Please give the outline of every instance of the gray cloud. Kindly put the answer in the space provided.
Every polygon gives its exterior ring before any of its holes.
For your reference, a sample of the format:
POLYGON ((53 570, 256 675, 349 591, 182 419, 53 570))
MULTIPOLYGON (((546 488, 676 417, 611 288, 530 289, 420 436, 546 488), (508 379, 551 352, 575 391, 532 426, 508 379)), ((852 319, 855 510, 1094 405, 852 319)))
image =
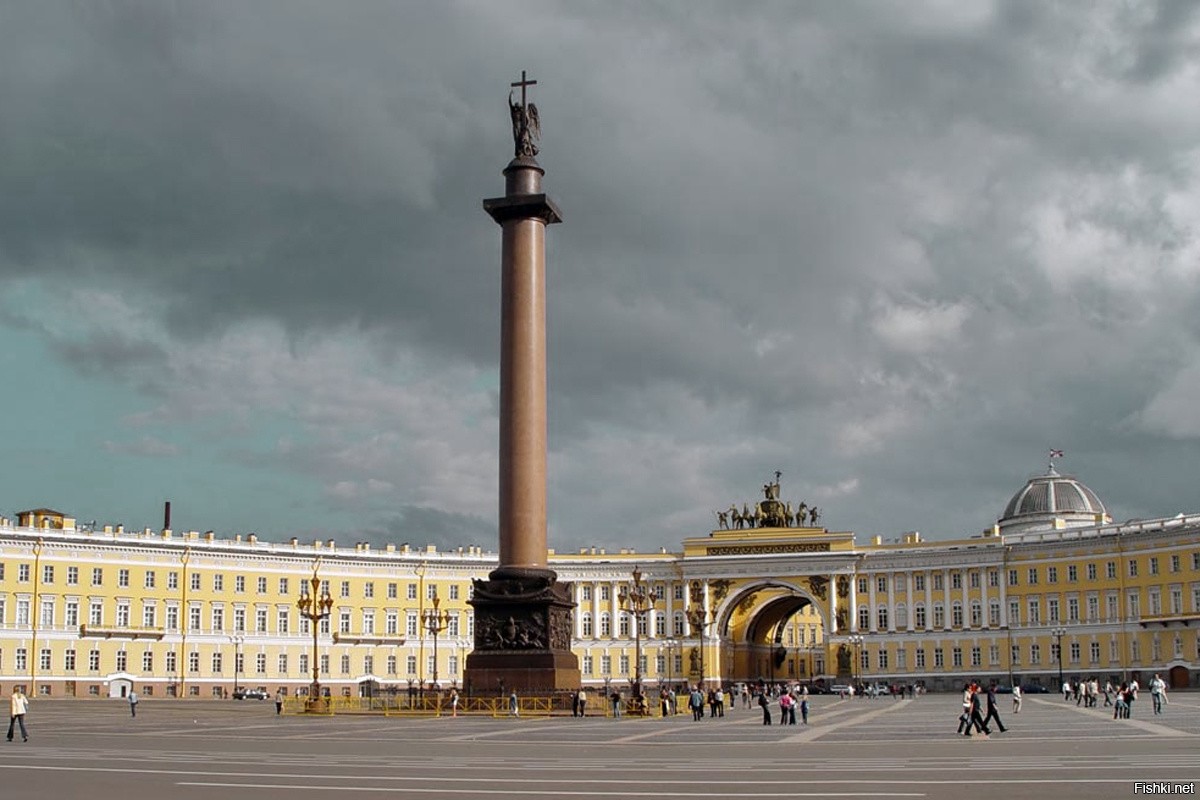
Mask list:
MULTIPOLYGON (((336 509, 348 527, 413 539, 475 535, 494 514, 494 394, 498 330, 498 231, 478 202, 503 191, 500 171, 510 153, 504 100, 508 82, 524 67, 537 77, 547 189, 562 203, 567 221, 548 232, 553 544, 673 544, 712 525, 712 510, 749 499, 777 467, 790 494, 826 508, 825 524, 887 535, 911 528, 946 537, 986 527, 1049 446, 1064 447, 1083 480, 1128 514, 1174 513, 1191 496, 1184 469, 1199 433, 1186 398, 1197 377, 1198 191, 1197 24, 1191 3, 1061 8, 1036 3, 759 5, 618 3, 592 7, 550 3, 325 6, 271 3, 224 7, 113 2, 86 6, 16 5, 0 11, 0 282, 120 296, 139 324, 43 325, 56 357, 85 376, 109 375, 155 404, 131 423, 152 427, 171 421, 253 432, 263 412, 284 420, 286 452, 251 437, 221 451, 232 465, 311 481, 304 505, 336 509)), ((7 308, 5 325, 31 324, 7 308)))

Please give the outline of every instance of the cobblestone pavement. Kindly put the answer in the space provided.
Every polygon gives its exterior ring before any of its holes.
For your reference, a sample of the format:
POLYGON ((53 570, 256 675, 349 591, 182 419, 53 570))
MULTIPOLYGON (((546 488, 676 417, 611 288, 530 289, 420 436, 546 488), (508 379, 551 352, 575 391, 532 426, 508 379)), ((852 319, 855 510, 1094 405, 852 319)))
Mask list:
POLYGON ((1139 700, 1132 720, 1112 720, 1111 709, 1084 709, 1053 695, 1027 696, 1021 713, 1013 716, 1008 698, 1001 706, 1006 732, 968 738, 956 735, 958 699, 955 695, 924 696, 915 700, 813 698, 809 726, 764 726, 758 709, 736 709, 721 719, 692 720, 689 713, 670 718, 420 718, 275 716, 273 703, 143 700, 135 720, 121 701, 36 700, 29 712, 30 742, 7 743, 0 751, 0 771, 5 799, 20 798, 290 800, 305 796, 337 798, 379 794, 402 798, 780 798, 795 797, 964 798, 1134 798, 1137 782, 1160 781, 1200 788, 1200 694, 1176 692, 1161 717, 1139 700))

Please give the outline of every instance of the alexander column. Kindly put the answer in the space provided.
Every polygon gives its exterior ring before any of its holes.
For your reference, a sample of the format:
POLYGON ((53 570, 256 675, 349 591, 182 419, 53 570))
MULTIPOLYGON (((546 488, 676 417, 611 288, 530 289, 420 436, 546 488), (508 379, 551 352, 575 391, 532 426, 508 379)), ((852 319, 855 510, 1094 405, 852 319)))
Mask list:
POLYGON ((547 566, 546 458, 547 430, 545 235, 547 225, 561 222, 560 211, 541 189, 544 171, 535 159, 540 129, 537 107, 527 101, 526 88, 537 84, 522 73, 521 80, 510 85, 521 90, 519 105, 508 95, 516 155, 504 170, 505 196, 484 200, 483 207, 502 228, 499 479, 499 564, 486 581, 476 580, 471 604, 475 610, 474 650, 466 660, 466 683, 474 693, 576 689, 580 684, 578 661, 571 651, 573 603, 566 585, 558 584, 556 573, 547 566))

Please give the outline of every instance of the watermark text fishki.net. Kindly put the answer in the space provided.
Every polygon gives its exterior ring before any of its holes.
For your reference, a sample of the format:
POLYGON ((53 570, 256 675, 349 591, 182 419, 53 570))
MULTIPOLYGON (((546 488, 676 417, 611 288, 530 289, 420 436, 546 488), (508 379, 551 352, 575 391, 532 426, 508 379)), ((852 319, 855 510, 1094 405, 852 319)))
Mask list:
POLYGON ((1134 783, 1134 795, 1196 795, 1196 782, 1147 781, 1146 781, 1134 783))

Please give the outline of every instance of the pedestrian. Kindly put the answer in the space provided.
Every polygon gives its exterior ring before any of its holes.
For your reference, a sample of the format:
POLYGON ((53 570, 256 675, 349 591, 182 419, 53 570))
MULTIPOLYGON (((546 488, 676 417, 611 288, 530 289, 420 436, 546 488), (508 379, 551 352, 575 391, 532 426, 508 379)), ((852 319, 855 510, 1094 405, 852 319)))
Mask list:
POLYGON ((1112 696, 1114 689, 1111 679, 1107 679, 1103 691, 1105 699, 1104 707, 1107 707, 1113 705, 1112 696))
MULTIPOLYGON (((981 695, 985 693, 977 683, 972 682, 971 687, 971 701, 970 722, 977 730, 986 736, 990 735, 991 731, 987 726, 983 718, 981 695)), ((970 728, 968 726, 968 736, 970 728)))
POLYGON ((1020 712, 1022 701, 1022 692, 1020 684, 1015 684, 1012 688, 1013 702, 1013 713, 1016 714, 1020 712))
POLYGON ((1149 686, 1152 696, 1154 712, 1157 715, 1163 713, 1163 706, 1167 703, 1166 688, 1165 682, 1157 672, 1150 682, 1149 686))
POLYGON ((780 725, 790 724, 794 726, 795 722, 794 701, 789 692, 784 692, 779 696, 780 714, 780 725))
POLYGON ((136 717, 138 698, 137 694, 131 687, 128 697, 129 705, 132 717, 136 717))
POLYGON ((1127 708, 1125 714, 1126 718, 1131 718, 1133 703, 1137 700, 1140 687, 1136 678, 1131 678, 1128 685, 1128 689, 1126 699, 1127 708))
POLYGON ((580 687, 577 697, 578 713, 579 717, 582 718, 586 716, 587 698, 586 688, 580 687))
POLYGON ((14 725, 19 725, 23 741, 28 742, 28 736, 24 720, 28 705, 28 699, 18 686, 14 686, 10 700, 10 723, 7 736, 8 741, 13 741, 14 725))
POLYGON ((1115 693, 1114 713, 1112 718, 1117 719, 1126 718, 1128 715, 1127 695, 1128 691, 1128 683, 1122 682, 1115 693))
POLYGON ((274 699, 275 706, 277 715, 280 715, 282 710, 283 704, 283 696, 281 690, 277 690, 274 699))
POLYGON ((764 687, 760 692, 758 698, 758 703, 763 712, 763 724, 768 726, 772 724, 770 704, 764 687))
POLYGON ((722 687, 718 686, 715 692, 715 699, 717 715, 723 718, 725 715, 725 695, 722 687))
POLYGON ((800 701, 800 707, 802 722, 805 725, 809 724, 808 723, 809 703, 807 694, 803 694, 800 701))
POLYGON ((966 683, 963 688, 963 692, 961 700, 961 712, 958 721, 959 723, 957 733, 969 736, 971 724, 970 718, 971 708, 971 688, 970 683, 966 683))
POLYGON ((519 702, 517 693, 514 688, 511 693, 509 699, 509 716, 519 717, 519 702))
POLYGON ((689 696, 689 706, 692 711, 694 721, 701 721, 703 717, 704 704, 705 700, 704 695, 698 684, 691 692, 689 696))
POLYGON ((1063 681, 1062 687, 1062 691, 1064 696, 1064 700, 1069 700, 1071 696, 1072 690, 1071 684, 1069 679, 1063 681))
POLYGON ((985 729, 989 723, 994 719, 998 728, 999 732, 1005 732, 1006 729, 998 715, 996 692, 996 685, 993 681, 989 686, 986 692, 986 707, 987 713, 983 721, 985 729))
POLYGON ((459 703, 459 694, 456 688, 452 688, 449 699, 452 713, 452 718, 457 717, 457 711, 459 703))
POLYGON ((621 701, 622 699, 619 690, 613 690, 609 698, 613 717, 616 718, 620 718, 621 714, 621 701))

